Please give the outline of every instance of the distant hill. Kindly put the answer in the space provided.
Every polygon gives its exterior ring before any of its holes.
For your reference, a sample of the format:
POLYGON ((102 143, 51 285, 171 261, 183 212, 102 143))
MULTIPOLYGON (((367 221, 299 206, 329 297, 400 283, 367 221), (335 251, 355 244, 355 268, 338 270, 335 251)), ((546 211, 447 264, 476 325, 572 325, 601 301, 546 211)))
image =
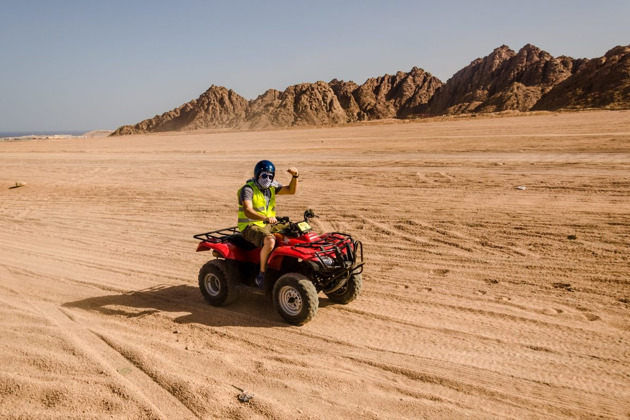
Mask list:
POLYGON ((573 110, 593 108, 618 109, 630 108, 630 46, 618 46, 607 52, 603 57, 591 59, 574 59, 566 56, 554 57, 529 43, 516 53, 504 44, 485 57, 474 60, 444 83, 424 70, 416 67, 407 73, 401 72, 369 79, 360 85, 335 79, 329 82, 304 83, 290 86, 283 92, 271 89, 253 100, 248 101, 233 91, 221 86, 212 86, 198 98, 165 113, 135 124, 120 127, 111 135, 121 135, 216 128, 250 129, 300 126, 325 126, 390 118, 410 118, 469 113, 486 113, 510 110, 520 111, 541 110, 573 110))

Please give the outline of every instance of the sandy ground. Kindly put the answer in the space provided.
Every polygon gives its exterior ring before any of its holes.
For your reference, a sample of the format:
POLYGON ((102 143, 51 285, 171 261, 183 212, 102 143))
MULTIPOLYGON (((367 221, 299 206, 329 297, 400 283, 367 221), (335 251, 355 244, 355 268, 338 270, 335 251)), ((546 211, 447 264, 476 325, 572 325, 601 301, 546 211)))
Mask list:
POLYGON ((0 142, 0 419, 90 418, 375 419, 464 418, 629 418, 630 410, 630 110, 496 118, 449 119, 403 124, 250 132, 173 133, 97 139, 0 142), (345 231, 364 242, 366 262, 362 295, 348 306, 333 304, 322 294, 317 316, 303 327, 287 326, 263 296, 247 295, 231 306, 215 309, 204 302, 197 285, 198 270, 212 255, 197 252, 193 234, 236 224, 235 193, 260 158, 271 158, 281 170, 295 164, 301 172, 299 194, 279 197, 279 214, 297 217, 310 206, 321 216, 313 224, 318 231, 345 231), (247 404, 236 399, 242 389, 255 394, 247 404))

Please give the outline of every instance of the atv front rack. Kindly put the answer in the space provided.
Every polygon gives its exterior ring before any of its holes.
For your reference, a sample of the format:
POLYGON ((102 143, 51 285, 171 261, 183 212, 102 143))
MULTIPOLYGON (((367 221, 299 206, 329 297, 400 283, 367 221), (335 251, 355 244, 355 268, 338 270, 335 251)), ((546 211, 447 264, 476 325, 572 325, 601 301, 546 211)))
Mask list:
POLYGON ((357 259, 357 244, 361 254, 361 262, 363 259, 362 244, 358 241, 354 241, 351 236, 352 235, 336 232, 332 232, 320 236, 319 239, 313 242, 293 245, 296 248, 311 248, 318 249, 315 254, 321 262, 323 256, 329 257, 334 254, 338 263, 341 265, 345 262, 349 261, 355 264, 357 259))
POLYGON ((358 274, 362 273, 364 264, 363 257, 363 244, 359 241, 354 241, 350 235, 337 232, 333 232, 322 235, 318 240, 311 243, 297 244, 293 246, 296 248, 305 248, 318 249, 314 253, 318 261, 318 273, 324 277, 327 277, 329 282, 333 286, 325 292, 330 292, 336 290, 344 285, 352 274, 358 274))

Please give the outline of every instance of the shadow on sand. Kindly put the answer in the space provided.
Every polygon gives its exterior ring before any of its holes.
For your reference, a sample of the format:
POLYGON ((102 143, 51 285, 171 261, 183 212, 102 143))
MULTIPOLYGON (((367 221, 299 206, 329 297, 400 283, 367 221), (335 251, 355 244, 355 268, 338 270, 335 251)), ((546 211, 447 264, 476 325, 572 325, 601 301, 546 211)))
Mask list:
MULTIPOLYGON (((198 288, 190 285, 181 285, 173 286, 163 285, 137 291, 89 298, 78 301, 65 303, 62 307, 71 308, 78 308, 89 311, 97 311, 105 315, 133 318, 164 312, 182 314, 173 319, 177 323, 183 324, 194 323, 210 326, 243 326, 265 328, 287 326, 276 311, 270 298, 258 295, 241 292, 238 300, 234 304, 224 307, 213 307, 204 300, 198 288)), ((325 299, 320 301, 320 307, 328 306, 329 302, 325 299)))

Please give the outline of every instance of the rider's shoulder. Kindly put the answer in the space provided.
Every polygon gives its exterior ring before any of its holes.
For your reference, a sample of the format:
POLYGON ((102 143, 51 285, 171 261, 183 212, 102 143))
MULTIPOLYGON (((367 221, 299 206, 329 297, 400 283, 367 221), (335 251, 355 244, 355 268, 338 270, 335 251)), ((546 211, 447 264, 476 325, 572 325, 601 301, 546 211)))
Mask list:
POLYGON ((252 179, 250 179, 245 182, 245 183, 241 188, 241 189, 245 189, 245 188, 249 189, 253 189, 252 184, 255 181, 252 179))

